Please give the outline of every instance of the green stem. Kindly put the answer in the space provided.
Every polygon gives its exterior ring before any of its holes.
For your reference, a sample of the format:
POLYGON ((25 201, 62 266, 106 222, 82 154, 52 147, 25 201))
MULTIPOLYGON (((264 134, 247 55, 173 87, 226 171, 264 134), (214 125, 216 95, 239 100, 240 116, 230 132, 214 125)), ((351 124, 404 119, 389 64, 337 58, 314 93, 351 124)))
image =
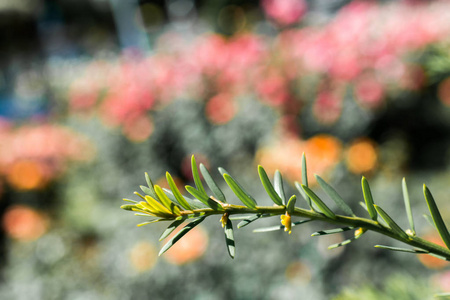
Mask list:
MULTIPOLYGON (((439 255, 450 261, 450 250, 441 246, 423 239, 419 237, 408 234, 408 238, 405 238, 396 233, 390 228, 370 219, 338 215, 333 219, 328 217, 321 213, 296 207, 291 215, 335 224, 355 227, 359 227, 379 233, 392 238, 409 245, 415 247, 428 251, 433 254, 439 255)), ((286 213, 286 206, 257 206, 253 209, 246 206, 227 204, 223 208, 229 215, 238 214, 261 214, 282 215, 286 213)), ((189 211, 182 211, 182 215, 188 215, 196 213, 202 213, 206 215, 217 215, 222 214, 225 212, 208 208, 189 211)))

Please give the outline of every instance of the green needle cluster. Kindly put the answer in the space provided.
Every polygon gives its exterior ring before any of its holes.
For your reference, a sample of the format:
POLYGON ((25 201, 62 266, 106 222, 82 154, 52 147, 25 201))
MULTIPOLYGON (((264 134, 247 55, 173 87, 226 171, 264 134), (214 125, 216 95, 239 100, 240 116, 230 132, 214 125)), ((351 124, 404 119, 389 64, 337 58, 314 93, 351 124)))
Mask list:
POLYGON ((429 189, 424 184, 424 195, 430 211, 432 221, 446 246, 446 248, 416 236, 414 221, 405 178, 402 182, 403 197, 410 228, 404 231, 386 211, 374 202, 368 181, 363 177, 361 183, 364 202, 360 204, 367 210, 368 216, 357 217, 351 208, 332 186, 316 174, 318 184, 343 215, 336 212, 308 186, 306 160, 304 153, 302 159, 302 183, 296 182, 295 184, 301 196, 306 202, 307 208, 298 207, 297 195, 286 196, 281 173, 276 170, 272 184, 263 166, 258 166, 258 172, 263 188, 274 204, 273 206, 259 206, 257 202, 232 175, 222 168, 218 170, 235 197, 244 205, 237 205, 229 203, 221 189, 203 164, 198 165, 192 155, 192 172, 195 186, 184 186, 189 196, 182 195, 169 172, 166 176, 170 189, 165 189, 153 184, 147 173, 145 175, 148 186, 140 186, 145 195, 137 194, 143 201, 125 200, 132 203, 121 206, 124 210, 134 211, 136 215, 150 218, 137 226, 163 221, 171 222, 159 239, 166 239, 178 226, 184 226, 164 244, 159 254, 163 254, 187 233, 211 215, 222 215, 221 222, 224 229, 225 240, 229 255, 234 259, 236 252, 236 244, 233 232, 233 221, 240 221, 236 228, 242 228, 263 218, 281 216, 281 225, 255 229, 254 232, 266 232, 276 230, 284 230, 290 233, 293 227, 313 221, 323 221, 337 225, 337 228, 314 232, 311 236, 322 236, 347 231, 354 231, 354 235, 345 241, 329 246, 329 250, 346 245, 360 238, 368 231, 374 231, 406 244, 411 247, 404 248, 382 245, 375 245, 377 248, 416 254, 430 255, 450 261, 450 235, 429 189), (200 176, 200 172, 211 193, 207 193, 200 176), (295 221, 296 216, 303 219, 295 221))

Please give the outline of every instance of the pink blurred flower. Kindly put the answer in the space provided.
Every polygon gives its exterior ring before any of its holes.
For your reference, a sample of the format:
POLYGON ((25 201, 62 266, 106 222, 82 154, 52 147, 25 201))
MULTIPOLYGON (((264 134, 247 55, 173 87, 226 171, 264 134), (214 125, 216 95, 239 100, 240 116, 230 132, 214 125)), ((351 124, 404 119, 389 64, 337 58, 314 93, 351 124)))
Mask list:
POLYGON ((354 89, 355 95, 358 101, 364 106, 371 108, 375 108, 381 105, 385 95, 385 91, 383 86, 377 79, 372 76, 363 76, 356 81, 354 89))
POLYGON ((256 89, 260 96, 263 101, 273 106, 280 106, 288 101, 290 94, 287 81, 277 70, 274 69, 269 71, 261 76, 256 84, 256 89))
POLYGON ((236 105, 234 104, 232 95, 226 94, 218 94, 210 99, 207 103, 205 109, 205 113, 207 118, 214 124, 220 125, 228 123, 235 115, 237 110, 236 105))
POLYGON ((299 22, 302 17, 303 17, 307 10, 307 5, 306 1, 302 0, 262 0, 262 6, 266 15, 270 18, 274 20, 279 24, 283 26, 290 25, 299 22))

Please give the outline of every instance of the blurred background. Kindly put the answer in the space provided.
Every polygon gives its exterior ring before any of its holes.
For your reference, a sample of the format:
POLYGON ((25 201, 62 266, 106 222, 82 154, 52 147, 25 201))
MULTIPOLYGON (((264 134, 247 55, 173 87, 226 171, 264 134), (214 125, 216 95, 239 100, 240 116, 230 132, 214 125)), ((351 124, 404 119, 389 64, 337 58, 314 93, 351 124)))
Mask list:
POLYGON ((446 220, 450 221, 450 1, 238 0, 205 1, 189 0, 0 0, 0 299, 291 299, 421 299, 431 299, 435 292, 450 292, 450 269, 448 263, 430 257, 390 252, 373 248, 373 244, 400 245, 370 232, 353 244, 329 251, 326 246, 348 238, 345 234, 314 238, 309 235, 330 225, 310 223, 295 228, 290 236, 281 232, 251 233, 254 228, 279 224, 279 218, 268 219, 236 231, 237 255, 233 261, 228 256, 219 219, 211 218, 186 236, 164 256, 158 258, 158 238, 166 223, 136 228, 138 218, 119 209, 123 198, 133 198, 133 192, 145 183, 144 172, 148 172, 155 182, 165 187, 165 171, 172 173, 180 187, 191 182, 190 155, 209 167, 219 180, 218 166, 226 167, 263 205, 271 203, 257 178, 256 165, 261 164, 270 172, 281 170, 290 193, 296 193, 292 183, 301 180, 300 163, 302 151, 307 155, 311 186, 315 186, 314 172, 328 180, 360 216, 364 214, 360 181, 362 174, 369 179, 375 201, 393 215, 402 227, 408 228, 401 192, 401 179, 406 176, 418 234, 440 244, 439 236, 422 216, 428 212, 422 194, 422 183, 430 187, 446 220))

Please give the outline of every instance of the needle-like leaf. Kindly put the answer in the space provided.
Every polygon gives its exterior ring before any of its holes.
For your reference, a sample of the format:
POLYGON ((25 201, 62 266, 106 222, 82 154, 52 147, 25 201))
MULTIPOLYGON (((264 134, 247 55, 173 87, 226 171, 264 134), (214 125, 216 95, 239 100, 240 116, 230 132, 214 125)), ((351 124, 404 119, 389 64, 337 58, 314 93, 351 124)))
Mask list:
MULTIPOLYGON (((148 191, 147 189, 143 192, 149 195, 155 199, 159 200, 154 190, 154 187, 153 182, 152 182, 150 177, 147 172, 145 174, 145 178, 148 185, 148 191)), ((142 190, 142 187, 141 188, 142 190)))
POLYGON ((341 227, 343 228, 338 228, 327 230, 317 231, 310 235, 312 236, 320 236, 325 235, 334 234, 351 230, 355 227, 341 227))
POLYGON ((226 203, 226 199, 225 196, 222 191, 212 177, 209 172, 207 168, 202 164, 200 164, 200 170, 206 183, 213 193, 216 198, 221 201, 225 203, 226 203))
POLYGON ((337 217, 320 198, 314 193, 311 189, 304 185, 302 185, 302 187, 305 192, 309 197, 317 206, 323 214, 330 218, 334 219, 337 217))
POLYGON ((176 220, 170 224, 166 230, 162 233, 159 239, 159 241, 161 241, 171 234, 175 229, 185 221, 185 219, 179 219, 181 220, 176 220))
POLYGON ((287 206, 286 207, 286 211, 290 214, 292 215, 293 214, 295 209, 296 199, 297 197, 294 195, 292 195, 288 202, 287 206))
POLYGON ((171 175, 167 172, 166 173, 166 178, 172 192, 177 201, 183 208, 187 210, 191 210, 192 209, 184 197, 183 197, 175 183, 171 175))
POLYGON ((402 183, 403 198, 404 198, 405 207, 408 219, 410 226, 410 228, 414 236, 416 234, 415 229, 413 217, 411 207, 409 195, 405 178, 403 178, 402 183))
POLYGON ((161 212, 167 214, 172 214, 172 212, 167 208, 155 199, 148 195, 147 196, 146 194, 145 199, 152 209, 153 210, 159 212, 161 212))
POLYGON ((342 198, 335 190, 332 186, 331 186, 324 180, 318 175, 314 175, 317 181, 321 187, 327 194, 331 199, 335 201, 335 202, 344 213, 351 216, 355 216, 355 215, 352 210, 345 202, 342 198))
POLYGON ((328 247, 329 250, 334 249, 339 247, 344 246, 360 238, 366 231, 364 230, 362 230, 355 232, 355 234, 356 235, 351 238, 345 240, 339 243, 333 244, 328 247))
POLYGON ((249 217, 245 219, 239 223, 238 222, 237 228, 239 229, 244 227, 257 220, 263 216, 262 214, 256 214, 256 215, 249 217))
POLYGON ((169 198, 164 192, 160 186, 156 185, 154 187, 156 193, 161 201, 162 204, 167 208, 174 214, 176 215, 180 215, 180 210, 169 198))
POLYGON ((192 172, 196 188, 199 192, 207 196, 208 196, 202 184, 200 176, 198 172, 198 170, 196 162, 194 155, 192 155, 191 160, 191 164, 192 172))
POLYGON ((286 205, 286 197, 285 195, 283 183, 282 176, 279 170, 276 170, 274 176, 274 188, 276 192, 282 200, 282 204, 285 205, 286 205))
MULTIPOLYGON (((308 187, 307 168, 306 157, 304 152, 302 155, 302 185, 304 185, 308 187)), ((302 193, 302 197, 303 195, 309 206, 313 211, 314 209, 312 206, 311 199, 304 193, 301 192, 304 191, 300 188, 297 189, 302 193)))
POLYGON ((428 188, 424 184, 423 189, 425 198, 432 217, 438 231, 440 235, 446 246, 450 249, 450 235, 444 222, 441 216, 440 212, 432 195, 428 188))
POLYGON ((373 247, 378 248, 385 249, 395 251, 411 253, 420 254, 425 254, 429 253, 429 251, 418 249, 411 249, 395 247, 388 246, 382 245, 376 245, 373 247))
POLYGON ((212 208, 214 210, 223 210, 223 209, 220 204, 213 200, 209 197, 199 191, 193 187, 188 185, 186 185, 185 188, 190 194, 199 200, 203 203, 208 207, 212 208))
MULTIPOLYGON (((196 199, 188 198, 190 197, 183 196, 183 197, 192 209, 202 209, 208 207, 201 202, 196 199)), ((164 191, 167 195, 174 203, 178 203, 178 202, 170 189, 163 188, 164 191)))
POLYGON ((386 221, 389 226, 393 231, 404 239, 408 240, 410 238, 409 237, 393 219, 380 207, 376 205, 374 205, 374 207, 380 216, 386 221))
POLYGON ((279 205, 283 205, 283 201, 275 190, 270 181, 263 167, 259 165, 258 167, 258 171, 260 178, 261 181, 267 193, 275 204, 279 205))
POLYGON ((237 197, 248 207, 252 209, 255 209, 257 204, 255 200, 238 184, 236 180, 235 180, 228 174, 224 174, 223 176, 226 182, 230 187, 237 197))
POLYGON ((374 204, 372 195, 369 184, 366 178, 364 177, 362 177, 362 181, 361 182, 362 186, 363 194, 365 201, 367 209, 371 218, 375 221, 377 220, 377 212, 374 206, 374 204))
POLYGON ((225 238, 227 247, 230 257, 234 259, 235 255, 235 243, 233 231, 232 223, 228 218, 225 227, 224 226, 225 238))
POLYGON ((203 221, 203 220, 207 217, 203 216, 196 219, 195 219, 184 227, 178 232, 163 246, 158 255, 160 256, 161 255, 168 250, 180 239, 192 229, 203 221))

